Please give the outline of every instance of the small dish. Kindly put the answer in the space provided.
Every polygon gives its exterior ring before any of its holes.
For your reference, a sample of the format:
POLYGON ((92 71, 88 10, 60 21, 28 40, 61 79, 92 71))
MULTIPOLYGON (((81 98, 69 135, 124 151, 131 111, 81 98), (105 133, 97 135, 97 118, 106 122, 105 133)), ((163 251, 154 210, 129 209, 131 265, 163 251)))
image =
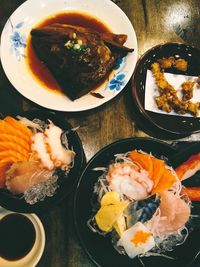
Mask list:
POLYGON ((62 173, 59 176, 58 180, 59 186, 56 190, 55 194, 50 197, 45 197, 45 199, 34 204, 29 204, 21 197, 13 194, 5 189, 0 189, 0 205, 5 208, 16 212, 29 213, 35 213, 42 212, 46 211, 69 195, 73 188, 85 164, 85 157, 82 145, 78 135, 75 131, 71 131, 72 127, 61 114, 59 116, 52 112, 30 111, 23 114, 8 114, 13 116, 20 115, 32 120, 35 118, 37 118, 44 121, 51 120, 54 124, 58 126, 65 131, 69 131, 67 135, 69 148, 74 150, 76 154, 74 160, 74 164, 67 175, 62 173))
MULTIPOLYGON (((42 224, 39 218, 39 217, 34 214, 20 214, 26 217, 32 223, 35 230, 35 242, 32 248, 28 254, 22 258, 18 260, 12 260, 12 261, 4 259, 5 258, 0 257, 0 266, 7 267, 32 267, 36 266, 40 259, 43 253, 45 245, 45 232, 42 224)), ((0 220, 4 218, 6 216, 12 214, 17 214, 4 209, 0 207, 0 220)))
POLYGON ((15 88, 24 96, 30 100, 44 107, 55 110, 73 112, 87 110, 100 106, 110 100, 121 92, 131 77, 137 60, 137 44, 136 35, 132 25, 125 13, 115 4, 109 0, 104 0, 100 1, 96 0, 75 1, 57 0, 46 0, 36 1, 28 0, 19 7, 17 9, 8 20, 3 30, 1 37, 1 59, 3 68, 8 78, 15 88), (98 88, 98 93, 104 97, 100 98, 88 94, 74 101, 69 100, 67 96, 59 94, 44 88, 33 76, 28 69, 26 63, 26 41, 32 28, 46 18, 53 14, 67 12, 70 11, 76 11, 88 14, 97 18, 104 23, 115 33, 120 33, 127 34, 128 38, 125 46, 134 48, 134 52, 130 53, 117 65, 107 81, 98 88))
MULTIPOLYGON (((137 63, 132 80, 132 90, 133 100, 139 112, 152 124, 158 128, 165 131, 169 133, 180 135, 189 135, 200 131, 200 118, 180 116, 174 116, 166 114, 162 114, 149 111, 145 109, 145 90, 146 78, 147 70, 151 70, 151 64, 160 58, 173 56, 177 58, 181 58, 185 59, 188 63, 188 70, 184 72, 181 72, 181 74, 193 76, 198 76, 200 73, 200 50, 191 46, 185 44, 171 43, 165 43, 154 47, 149 50, 141 57, 137 63)), ((172 70, 174 74, 180 74, 180 71, 176 70, 172 70)))

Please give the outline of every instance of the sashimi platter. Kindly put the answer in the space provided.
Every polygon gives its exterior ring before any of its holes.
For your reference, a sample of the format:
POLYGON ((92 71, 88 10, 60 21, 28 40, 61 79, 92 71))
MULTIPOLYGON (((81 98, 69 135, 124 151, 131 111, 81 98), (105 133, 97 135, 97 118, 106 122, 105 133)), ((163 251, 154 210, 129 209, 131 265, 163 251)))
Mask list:
POLYGON ((76 172, 77 176, 83 163, 83 153, 81 144, 75 129, 72 129, 71 125, 60 116, 58 117, 52 113, 35 112, 33 111, 26 114, 14 116, 9 115, 0 120, 0 183, 1 205, 14 211, 29 212, 38 211, 49 206, 63 197, 68 194, 76 180, 76 176, 72 177, 76 172))
MULTIPOLYGON (((107 257, 107 264, 113 256, 117 262, 123 262, 130 266, 133 259, 142 262, 153 258, 166 261, 162 266, 174 266, 174 263, 181 264, 182 261, 177 261, 178 254, 173 254, 178 248, 182 249, 188 246, 188 242, 191 242, 190 235, 194 230, 193 217, 198 217, 198 215, 193 215, 192 206, 192 201, 198 200, 199 192, 193 188, 184 186, 182 182, 193 176, 198 169, 199 154, 188 157, 188 159, 177 166, 173 166, 170 162, 170 158, 174 153, 173 149, 165 144, 145 139, 126 139, 114 143, 105 148, 94 157, 89 163, 80 180, 77 192, 75 206, 79 213, 79 206, 84 191, 83 186, 89 187, 90 197, 86 206, 90 208, 90 212, 87 212, 82 222, 79 222, 80 216, 75 212, 77 228, 84 247, 89 252, 89 256, 97 260, 97 263, 104 266, 99 258, 99 253, 95 253, 89 244, 97 241, 98 245, 105 243, 105 258, 107 257), (99 166, 101 161, 104 165, 106 161, 103 156, 107 159, 107 165, 99 166), (83 223, 85 223, 85 228, 83 232, 81 228, 83 223), (86 183, 86 179, 92 180, 86 183), (89 233, 89 237, 85 236, 89 233), (166 151, 170 149, 173 151, 166 151)), ((154 265, 143 265, 146 266, 156 266, 154 265)))

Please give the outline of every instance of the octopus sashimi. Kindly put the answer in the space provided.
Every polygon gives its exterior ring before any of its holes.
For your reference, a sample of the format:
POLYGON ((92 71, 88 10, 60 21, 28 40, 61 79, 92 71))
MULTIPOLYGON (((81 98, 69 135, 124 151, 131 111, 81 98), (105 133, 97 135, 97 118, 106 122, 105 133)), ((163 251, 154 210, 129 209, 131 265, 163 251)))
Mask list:
POLYGON ((125 163, 115 163, 111 165, 110 164, 109 169, 106 178, 108 181, 112 190, 113 190, 121 194, 123 194, 132 199, 137 200, 143 199, 149 196, 149 195, 152 190, 153 186, 153 182, 150 178, 149 179, 148 172, 144 170, 139 170, 138 167, 133 164, 125 163))
POLYGON ((44 167, 45 167, 50 170, 52 170, 54 167, 53 161, 51 160, 50 155, 47 151, 47 148, 45 139, 45 135, 43 133, 37 132, 32 138, 33 143, 32 144, 32 151, 34 151, 36 152, 38 157, 41 161, 44 167))
POLYGON ((165 236, 173 233, 180 229, 186 224, 189 219, 190 214, 191 210, 190 209, 190 205, 187 203, 177 195, 170 191, 164 191, 161 195, 160 202, 161 200, 159 209, 160 213, 156 213, 150 221, 148 221, 147 225, 154 234, 154 235, 161 236, 165 236))
POLYGON ((200 170, 200 153, 193 155, 186 161, 175 169, 176 173, 180 180, 184 180, 192 176, 199 170, 200 170))
POLYGON ((68 169, 68 168, 72 161, 75 155, 74 151, 67 149, 63 146, 61 140, 61 136, 63 132, 63 130, 55 125, 51 122, 48 126, 48 127, 45 131, 46 138, 46 142, 48 145, 50 149, 50 152, 51 158, 54 162, 54 164, 56 167, 60 167, 63 169, 68 169))
POLYGON ((40 166, 39 162, 35 161, 31 161, 27 162, 18 162, 13 164, 6 173, 6 185, 7 189, 11 191, 12 193, 17 194, 23 193, 28 189, 33 186, 33 185, 38 184, 47 180, 53 175, 53 171, 51 171, 38 167, 40 166))

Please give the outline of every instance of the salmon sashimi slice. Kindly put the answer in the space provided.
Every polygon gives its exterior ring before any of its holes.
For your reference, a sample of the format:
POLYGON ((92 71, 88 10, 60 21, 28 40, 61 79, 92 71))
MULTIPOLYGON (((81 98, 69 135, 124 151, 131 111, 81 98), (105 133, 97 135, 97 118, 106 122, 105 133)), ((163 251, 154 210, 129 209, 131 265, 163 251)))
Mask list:
POLYGON ((23 155, 16 151, 12 150, 7 150, 5 151, 0 151, 0 159, 2 159, 12 157, 15 161, 13 162, 22 161, 27 161, 28 159, 28 157, 23 156, 23 155))
POLYGON ((186 161, 175 169, 176 172, 178 177, 181 181, 186 179, 192 176, 199 170, 200 170, 200 153, 193 155, 190 157, 189 157, 187 161, 186 161))
POLYGON ((166 166, 165 169, 156 187, 154 187, 151 193, 152 194, 160 193, 168 189, 175 183, 178 178, 177 178, 175 173, 172 171, 174 170, 168 169, 166 166))
POLYGON ((17 136, 11 134, 1 133, 0 136, 0 142, 3 141, 7 141, 11 142, 15 144, 17 144, 22 147, 26 150, 28 151, 26 152, 30 152, 31 148, 31 145, 23 140, 23 139, 17 136))
POLYGON ((186 194, 189 198, 191 201, 200 201, 200 187, 187 187, 189 188, 184 188, 182 189, 182 193, 186 194))
POLYGON ((16 162, 16 158, 11 156, 7 157, 2 158, 4 159, 0 159, 0 166, 4 164, 13 164, 11 163, 16 162))
POLYGON ((162 176, 165 171, 166 168, 165 163, 163 160, 158 159, 154 157, 152 157, 153 167, 153 173, 152 178, 154 182, 154 189, 157 186, 162 176))
POLYGON ((129 155, 132 160, 132 161, 137 163, 144 169, 148 172, 149 176, 153 181, 154 183, 154 187, 152 193, 153 194, 167 189, 173 184, 175 180, 173 175, 168 171, 167 170, 165 162, 151 155, 134 150, 135 151, 131 151, 129 155), (168 178, 166 177, 169 176, 168 178))
POLYGON ((21 154, 27 158, 29 157, 29 152, 19 145, 15 143, 7 141, 0 141, 0 151, 5 150, 12 150, 17 152, 21 154))
POLYGON ((144 169, 148 172, 150 178, 152 178, 153 174, 153 169, 152 156, 148 154, 140 152, 136 151, 138 150, 134 150, 130 152, 129 157, 130 157, 132 161, 137 163, 144 169))
POLYGON ((16 129, 20 131, 26 135, 30 137, 33 135, 32 131, 26 126, 21 123, 17 120, 10 116, 8 116, 4 118, 4 121, 8 122, 8 123, 16 129))
POLYGON ((12 126, 8 123, 3 120, 0 120, 0 133, 9 134, 16 136, 17 136, 22 139, 26 142, 30 144, 31 142, 31 138, 22 132, 18 130, 12 126))
POLYGON ((17 194, 23 193, 28 189, 35 185, 43 182, 47 180, 52 177, 54 171, 50 171, 46 169, 40 167, 40 163, 35 161, 29 161, 27 162, 19 162, 12 164, 12 165, 6 173, 6 185, 7 187, 12 193, 17 194))

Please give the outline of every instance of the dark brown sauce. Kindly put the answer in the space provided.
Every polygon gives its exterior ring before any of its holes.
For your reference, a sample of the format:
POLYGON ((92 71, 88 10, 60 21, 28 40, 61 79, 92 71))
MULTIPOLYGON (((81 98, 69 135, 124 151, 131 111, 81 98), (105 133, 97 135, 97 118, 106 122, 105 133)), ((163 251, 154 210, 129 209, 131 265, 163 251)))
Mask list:
MULTIPOLYGON (((94 30, 100 32, 111 32, 111 30, 104 24, 100 21, 95 18, 85 14, 75 12, 72 12, 68 13, 64 13, 56 14, 53 16, 47 18, 43 21, 34 27, 42 26, 46 26, 55 23, 70 24, 76 26, 80 26, 93 29, 94 30)), ((31 37, 29 37, 27 44, 27 63, 30 70, 33 75, 45 88, 53 90, 58 93, 62 91, 61 90, 57 82, 54 78, 51 73, 44 64, 40 61, 35 52, 31 44, 31 37)), ((94 89, 101 85, 105 80, 104 81, 93 88, 94 89)))
POLYGON ((26 216, 20 214, 16 214, 15 213, 7 215, 0 220, 0 257, 4 258, 11 261, 18 260, 22 258, 28 254, 32 248, 35 242, 36 236, 36 232, 34 227, 32 223, 26 216))

